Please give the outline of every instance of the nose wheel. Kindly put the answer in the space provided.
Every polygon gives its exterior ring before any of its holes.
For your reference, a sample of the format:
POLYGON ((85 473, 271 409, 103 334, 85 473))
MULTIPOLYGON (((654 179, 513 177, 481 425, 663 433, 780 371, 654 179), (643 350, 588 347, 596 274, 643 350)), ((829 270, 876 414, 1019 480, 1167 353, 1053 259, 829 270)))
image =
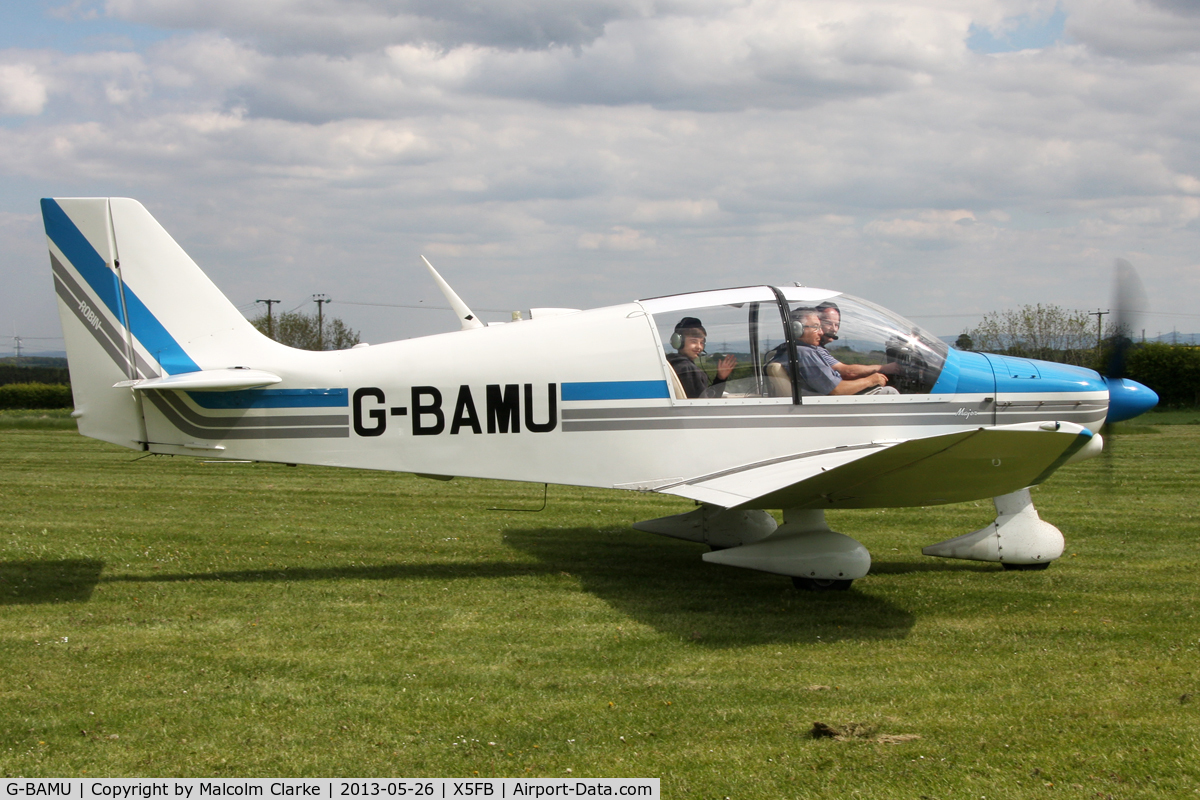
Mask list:
POLYGON ((844 591, 849 590, 853 581, 844 579, 822 579, 799 577, 792 577, 792 581, 794 586, 797 590, 818 592, 829 591, 844 591))

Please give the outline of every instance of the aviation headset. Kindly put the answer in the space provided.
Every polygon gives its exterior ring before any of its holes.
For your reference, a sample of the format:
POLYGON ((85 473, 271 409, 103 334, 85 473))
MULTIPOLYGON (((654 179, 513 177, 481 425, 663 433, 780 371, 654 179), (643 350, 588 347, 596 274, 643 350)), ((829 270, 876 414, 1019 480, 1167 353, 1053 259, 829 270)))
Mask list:
POLYGON ((684 317, 676 326, 670 338, 670 344, 674 349, 679 350, 683 345, 688 331, 698 330, 707 338, 707 333, 700 320, 694 317, 684 317))
POLYGON ((789 315, 789 323, 790 332, 794 340, 799 342, 804 334, 803 318, 812 315, 820 316, 820 312, 817 308, 809 307, 796 307, 789 315))

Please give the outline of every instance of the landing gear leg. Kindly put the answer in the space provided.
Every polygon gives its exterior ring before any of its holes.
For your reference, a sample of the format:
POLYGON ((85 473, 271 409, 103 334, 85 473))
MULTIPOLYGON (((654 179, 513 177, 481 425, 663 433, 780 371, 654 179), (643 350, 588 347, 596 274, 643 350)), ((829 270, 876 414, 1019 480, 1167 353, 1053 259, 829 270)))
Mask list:
POLYGON ((1028 488, 994 498, 997 516, 994 522, 974 532, 923 548, 922 552, 926 555, 949 558, 1002 563, 1006 570, 1044 570, 1064 552, 1064 538, 1056 527, 1040 519, 1033 505, 1029 489, 1028 488))
POLYGON ((850 588, 852 581, 867 575, 870 565, 870 555, 862 544, 847 536, 830 530, 821 509, 784 509, 784 524, 765 538, 753 543, 704 554, 703 559, 708 562, 759 570, 791 577, 796 588, 807 591, 843 591, 850 588))

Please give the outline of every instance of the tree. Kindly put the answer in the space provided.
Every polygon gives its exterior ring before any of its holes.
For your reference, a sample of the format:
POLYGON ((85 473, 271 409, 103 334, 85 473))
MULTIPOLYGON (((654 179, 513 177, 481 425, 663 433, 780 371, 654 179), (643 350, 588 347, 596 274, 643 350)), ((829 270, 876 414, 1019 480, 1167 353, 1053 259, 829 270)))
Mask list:
POLYGON ((972 338, 965 332, 960 334, 955 343, 955 347, 960 350, 969 351, 974 350, 974 344, 972 338))
MULTIPOLYGON (((1018 309, 986 314, 977 327, 964 334, 972 343, 975 350, 1093 367, 1098 365, 1096 327, 1087 312, 1068 310, 1056 305, 1024 305, 1018 309)), ((1110 324, 1107 336, 1112 337, 1117 332, 1110 324)))
MULTIPOLYGON (((291 347, 308 350, 338 350, 352 347, 361 341, 358 333, 344 324, 339 318, 324 319, 323 331, 319 329, 317 315, 307 315, 298 311, 293 311, 272 315, 273 339, 291 347)), ((268 315, 264 313, 250 320, 252 325, 264 335, 268 335, 268 315)))

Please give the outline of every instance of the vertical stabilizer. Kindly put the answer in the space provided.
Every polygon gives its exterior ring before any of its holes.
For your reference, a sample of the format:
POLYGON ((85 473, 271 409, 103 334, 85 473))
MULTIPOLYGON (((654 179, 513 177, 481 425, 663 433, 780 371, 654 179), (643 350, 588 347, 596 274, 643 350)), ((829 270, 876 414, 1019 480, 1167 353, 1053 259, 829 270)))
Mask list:
POLYGON ((236 359, 269 344, 138 201, 125 198, 110 198, 110 205, 119 271, 133 336, 143 354, 164 374, 172 375, 211 368, 225 368, 240 363, 236 359))
POLYGON ((139 394, 116 383, 238 366, 273 344, 257 332, 138 201, 122 198, 42 199, 42 209, 68 357, 77 420, 81 434, 129 447, 142 448, 147 439, 139 394))

